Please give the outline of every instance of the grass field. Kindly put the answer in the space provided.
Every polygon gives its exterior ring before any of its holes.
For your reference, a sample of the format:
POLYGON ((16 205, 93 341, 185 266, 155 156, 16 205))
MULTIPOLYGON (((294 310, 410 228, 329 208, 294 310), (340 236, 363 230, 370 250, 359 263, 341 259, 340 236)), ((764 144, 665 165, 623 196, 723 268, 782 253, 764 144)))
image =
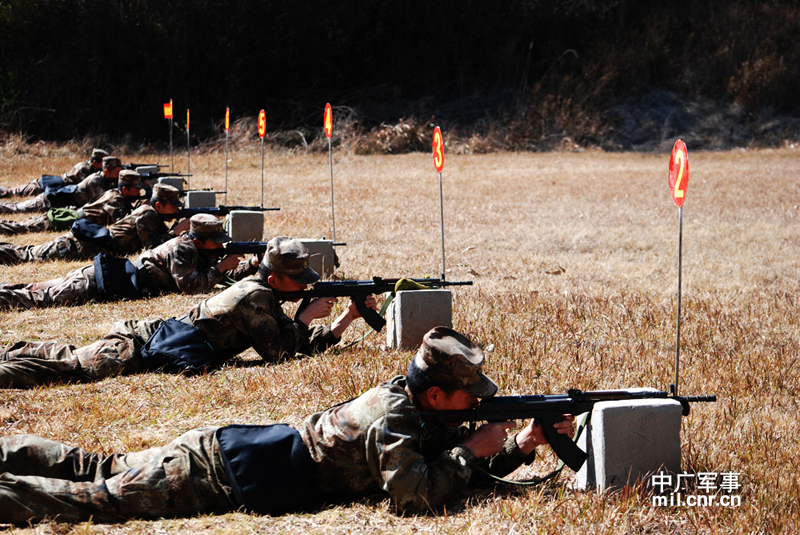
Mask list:
MULTIPOLYGON (((717 394, 717 404, 697 404, 682 425, 682 466, 686 472, 738 472, 740 507, 655 507, 640 489, 605 495, 569 491, 571 473, 567 468, 556 483, 528 490, 500 486, 453 502, 441 516, 399 516, 386 498, 377 495, 355 503, 331 505, 311 514, 264 517, 239 514, 106 525, 50 523, 14 533, 159 533, 166 532, 247 533, 793 533, 800 524, 800 489, 796 475, 800 329, 795 311, 799 282, 797 255, 800 238, 800 154, 794 146, 778 150, 694 153, 689 146, 690 176, 683 221, 680 393, 717 394)), ((443 179, 447 278, 474 281, 474 286, 454 289, 454 326, 491 351, 485 367, 506 394, 561 393, 570 387, 589 389, 648 386, 666 389, 674 377, 679 220, 666 183, 669 155, 587 152, 446 155, 443 179)), ((195 426, 240 423, 300 422, 307 414, 356 395, 406 369, 413 352, 384 349, 385 336, 373 334, 351 348, 332 351, 315 358, 262 367, 251 349, 236 363, 208 376, 191 377, 151 374, 112 379, 92 384, 0 392, 0 434, 33 433, 88 449, 109 452, 139 449, 162 444, 195 426)), ((343 278, 438 276, 442 269, 438 180, 430 155, 368 156, 334 154, 336 230, 343 278)), ((306 155, 282 152, 266 155, 264 201, 282 210, 266 214, 264 236, 331 237, 330 179, 327 154, 306 155)), ((0 341, 57 339, 80 345, 99 339, 117 319, 178 316, 205 296, 167 296, 152 300, 0 314, 0 341)), ((7 186, 27 182, 45 172, 60 173, 85 156, 86 148, 0 147, 0 181, 7 186)), ((228 205, 261 202, 260 154, 256 147, 231 154, 228 181, 228 205)), ((224 152, 191 155, 192 187, 224 188, 224 152)), ((25 282, 59 276, 81 263, 2 267, 2 281, 25 282)), ((556 465, 550 453, 512 477, 521 478, 544 473, 556 465)), ((56 233, 11 237, 14 243, 42 243, 56 233)), ((124 161, 168 160, 170 156, 122 155, 124 161)), ((345 337, 345 344, 367 332, 360 321, 345 337)), ((176 153, 176 168, 186 168, 185 153, 176 153)))

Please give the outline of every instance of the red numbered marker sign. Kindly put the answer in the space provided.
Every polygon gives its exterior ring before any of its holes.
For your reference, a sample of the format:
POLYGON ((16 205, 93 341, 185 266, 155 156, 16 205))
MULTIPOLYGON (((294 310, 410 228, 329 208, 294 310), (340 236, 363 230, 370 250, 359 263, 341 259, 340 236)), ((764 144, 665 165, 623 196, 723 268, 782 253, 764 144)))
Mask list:
POLYGON ((675 143, 672 152, 669 164, 669 185, 673 201, 678 207, 682 207, 685 199, 689 176, 688 153, 683 139, 678 139, 675 143))
POLYGON ((330 139, 332 136, 332 127, 333 123, 332 118, 332 111, 331 106, 328 102, 325 107, 324 114, 324 130, 326 137, 330 139))
POLYGON ((229 108, 226 108, 225 119, 225 130, 226 132, 229 130, 230 120, 230 113, 229 108))
POLYGON ((437 172, 441 174, 444 163, 444 155, 443 140, 441 132, 438 126, 434 128, 433 138, 433 142, 432 146, 433 150, 433 161, 437 172))
POLYGON ((259 136, 263 139, 265 137, 266 129, 266 122, 265 111, 262 109, 259 114, 258 119, 258 132, 259 136))
POLYGON ((164 113, 164 118, 167 119, 172 119, 173 117, 173 112, 172 99, 170 99, 170 102, 163 105, 164 113))

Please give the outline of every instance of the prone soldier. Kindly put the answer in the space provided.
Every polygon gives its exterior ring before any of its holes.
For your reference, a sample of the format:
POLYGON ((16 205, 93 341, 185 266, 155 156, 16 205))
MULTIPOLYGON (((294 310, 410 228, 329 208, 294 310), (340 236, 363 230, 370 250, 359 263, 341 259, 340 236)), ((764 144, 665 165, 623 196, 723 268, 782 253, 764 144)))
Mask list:
MULTIPOLYGON (((157 370, 194 373, 213 369, 252 346, 266 363, 274 363, 301 354, 311 354, 323 351, 339 341, 343 333, 360 314, 353 302, 331 325, 310 327, 312 320, 326 317, 331 313, 335 298, 322 298, 315 300, 292 320, 285 314, 275 296, 276 291, 297 291, 318 280, 319 275, 308 267, 309 251, 301 242, 282 237, 270 240, 264 263, 259 264, 258 272, 201 303, 179 319, 133 320, 116 322, 110 333, 96 343, 80 348, 57 342, 18 342, 0 353, 0 387, 24 387, 61 382, 98 380, 111 376, 157 370)), ((365 301, 372 310, 376 308, 374 295, 365 301)))
MULTIPOLYGON (((7 243, 0 243, 0 264, 13 264, 59 260, 89 260, 101 252, 124 256, 157 246, 189 229, 190 220, 186 219, 171 229, 167 228, 165 221, 175 219, 179 208, 184 205, 179 200, 179 190, 166 184, 156 184, 148 204, 144 204, 107 228, 93 223, 87 217, 72 225, 71 232, 42 245, 30 245, 20 246, 7 243)), ((119 181, 119 189, 124 195, 135 191, 135 197, 139 199, 139 187, 144 187, 138 174, 132 171, 121 171, 119 181)))
MULTIPOLYGON (((60 176, 64 184, 77 184, 91 174, 101 170, 103 158, 109 156, 108 152, 95 148, 92 152, 89 160, 80 162, 75 165, 68 171, 60 176)), ((42 179, 51 175, 43 175, 43 177, 35 180, 28 184, 15 187, 0 187, 0 198, 16 196, 33 196, 41 194, 44 190, 42 183, 42 179)))
POLYGON ((75 269, 62 278, 42 282, 15 284, 0 283, 0 310, 83 304, 91 300, 114 301, 125 299, 137 299, 167 293, 182 293, 189 294, 206 293, 227 277, 238 280, 255 272, 258 266, 257 258, 240 262, 242 255, 229 255, 221 259, 217 255, 230 238, 222 229, 222 221, 208 214, 197 214, 190 219, 190 231, 143 253, 135 262, 99 253, 91 265, 75 269))
POLYGON ((117 157, 107 156, 103 158, 102 170, 92 174, 76 184, 62 185, 55 187, 45 187, 43 192, 29 200, 15 203, 7 202, 0 203, 0 213, 46 212, 51 208, 57 208, 73 206, 81 206, 103 194, 106 190, 115 186, 122 167, 121 161, 117 157))
MULTIPOLYGON (((481 350, 462 334, 441 326, 428 331, 405 376, 396 377, 347 402, 307 417, 297 430, 285 424, 247 426, 208 427, 191 430, 165 446, 127 454, 98 455, 32 435, 0 438, 0 495, 0 521, 22 524, 56 516, 63 521, 120 521, 124 519, 171 517, 242 510, 263 514, 278 514, 314 506, 325 501, 340 501, 377 493, 387 493, 399 511, 415 513, 437 510, 471 486, 490 484, 490 475, 502 476, 534 460, 537 447, 548 443, 542 426, 534 419, 518 433, 510 433, 513 422, 489 423, 472 432, 467 428, 439 424, 424 413, 443 410, 467 410, 496 393, 497 385, 481 371, 485 359, 481 350)), ((575 431, 572 416, 564 415, 565 419, 553 425, 556 432, 571 437, 575 431)))
MULTIPOLYGON (((141 198, 142 178, 136 171, 124 170, 119 173, 117 189, 110 189, 95 199, 77 209, 65 208, 51 208, 44 214, 34 216, 22 221, 8 220, 0 220, 0 234, 17 235, 32 232, 59 231, 68 230, 76 220, 85 218, 92 223, 102 226, 107 226, 130 214, 141 198)), ((145 189, 150 187, 145 184, 145 189)))

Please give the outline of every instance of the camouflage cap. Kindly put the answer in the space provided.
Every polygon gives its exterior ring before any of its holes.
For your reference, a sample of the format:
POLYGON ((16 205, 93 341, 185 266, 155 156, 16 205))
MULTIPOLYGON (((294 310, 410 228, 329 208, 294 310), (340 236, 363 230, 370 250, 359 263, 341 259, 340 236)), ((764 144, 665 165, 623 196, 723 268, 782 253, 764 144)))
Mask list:
POLYGON ((90 159, 93 160, 101 160, 109 155, 110 154, 106 151, 98 148, 96 148, 92 150, 92 151, 90 159))
POLYGON ((103 164, 102 169, 113 169, 122 166, 121 161, 119 158, 112 156, 107 156, 103 158, 103 164))
POLYGON ((131 188, 143 188, 142 178, 140 174, 134 171, 130 170, 122 170, 119 174, 118 181, 118 185, 121 189, 123 186, 131 188))
POLYGON ((152 197, 157 201, 164 203, 168 203, 178 207, 182 207, 184 206, 180 199, 180 191, 173 186, 163 183, 156 183, 153 187, 152 197))
POLYGON ((472 395, 483 398, 493 396, 499 387, 481 371, 485 358, 481 349, 464 336, 450 328, 440 326, 432 329, 426 333, 418 351, 414 358, 415 365, 429 377, 440 384, 452 386, 463 390, 472 395))
POLYGON ((269 270, 274 273, 287 276, 296 282, 303 284, 311 284, 320 279, 319 274, 309 267, 309 260, 310 254, 307 248, 300 241, 283 236, 273 238, 268 242, 264 260, 269 270))
POLYGON ((229 236, 223 229, 223 221, 209 214, 196 214, 190 218, 190 231, 195 237, 221 243, 229 242, 231 240, 229 236))

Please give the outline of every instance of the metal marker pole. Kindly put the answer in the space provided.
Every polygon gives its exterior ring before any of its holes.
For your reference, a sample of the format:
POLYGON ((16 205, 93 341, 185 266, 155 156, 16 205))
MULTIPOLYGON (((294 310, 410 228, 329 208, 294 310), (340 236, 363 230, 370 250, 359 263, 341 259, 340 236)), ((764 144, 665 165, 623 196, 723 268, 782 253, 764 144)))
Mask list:
POLYGON ((678 267, 678 284, 677 307, 677 323, 676 346, 675 369, 675 379, 673 395, 678 396, 678 391, 679 363, 680 347, 681 304, 681 276, 682 254, 682 223, 683 219, 682 215, 683 211, 682 206, 679 209, 679 234, 678 267))
POLYGON ((439 175, 440 197, 441 230, 442 254, 442 275, 441 277, 442 281, 445 281, 445 248, 444 233, 443 210, 443 197, 442 178, 442 174, 440 171, 439 175))
POLYGON ((227 201, 228 179, 228 160, 229 158, 228 153, 229 137, 229 133, 226 128, 226 142, 225 165, 225 171, 224 204, 227 205, 227 201))
POLYGON ((334 202, 333 170, 332 161, 332 152, 331 137, 328 138, 329 150, 330 176, 331 190, 331 206, 332 222, 333 242, 335 245, 336 241, 335 223, 334 202))
MULTIPOLYGON (((187 131, 186 129, 187 137, 187 174, 191 174, 190 155, 190 131, 187 123, 187 131)), ((189 177, 187 177, 187 189, 191 189, 190 180, 192 179, 189 177)))
POLYGON ((264 208, 264 139, 262 136, 261 141, 261 157, 262 155, 261 162, 261 207, 264 208))
POLYGON ((170 147, 171 163, 170 172, 174 172, 174 166, 173 143, 173 119, 171 116, 169 120, 170 140, 170 147))

